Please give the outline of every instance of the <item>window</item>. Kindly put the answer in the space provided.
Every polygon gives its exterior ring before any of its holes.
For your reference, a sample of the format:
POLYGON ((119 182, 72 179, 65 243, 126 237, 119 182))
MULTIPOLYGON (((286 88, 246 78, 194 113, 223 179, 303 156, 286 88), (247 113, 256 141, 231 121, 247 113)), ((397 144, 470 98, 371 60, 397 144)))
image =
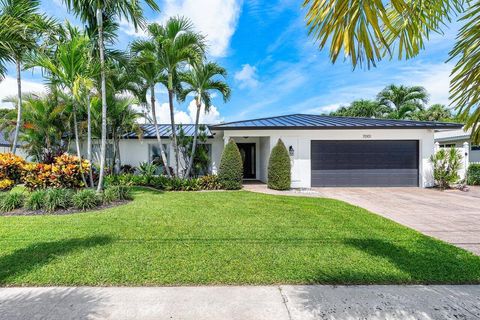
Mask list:
MULTIPOLYGON (((160 147, 159 149, 158 144, 149 144, 149 161, 163 167, 163 160, 162 162, 160 147)), ((169 149, 169 145, 165 144, 162 144, 164 150, 166 155, 167 161, 168 163, 169 161, 169 154, 170 150, 169 149)))
POLYGON ((456 147, 456 144, 440 144, 440 148, 449 148, 456 147))
POLYGON ((480 145, 472 145, 471 147, 471 151, 480 151, 480 145))

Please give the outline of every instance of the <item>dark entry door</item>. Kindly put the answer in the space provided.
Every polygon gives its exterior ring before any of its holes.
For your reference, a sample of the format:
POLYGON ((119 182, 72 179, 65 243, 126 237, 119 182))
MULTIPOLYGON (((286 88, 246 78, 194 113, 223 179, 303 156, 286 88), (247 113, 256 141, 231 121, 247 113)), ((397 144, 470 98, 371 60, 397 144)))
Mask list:
POLYGON ((363 186, 367 187, 384 186, 418 186, 419 180, 419 162, 418 141, 402 140, 389 141, 377 140, 370 141, 311 141, 311 182, 313 187, 334 187, 363 186))
POLYGON ((243 177, 246 179, 255 179, 256 177, 256 165, 255 161, 256 157, 256 152, 255 143, 239 143, 237 144, 241 154, 243 163, 243 177))

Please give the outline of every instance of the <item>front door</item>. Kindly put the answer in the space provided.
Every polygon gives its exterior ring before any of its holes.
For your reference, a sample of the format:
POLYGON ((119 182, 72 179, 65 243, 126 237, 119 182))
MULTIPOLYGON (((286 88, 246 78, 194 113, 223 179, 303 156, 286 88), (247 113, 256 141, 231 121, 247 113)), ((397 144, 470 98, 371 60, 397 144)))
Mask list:
POLYGON ((244 179, 256 179, 256 165, 255 161, 256 157, 256 148, 255 143, 238 143, 237 145, 239 149, 242 158, 243 166, 243 175, 244 179))

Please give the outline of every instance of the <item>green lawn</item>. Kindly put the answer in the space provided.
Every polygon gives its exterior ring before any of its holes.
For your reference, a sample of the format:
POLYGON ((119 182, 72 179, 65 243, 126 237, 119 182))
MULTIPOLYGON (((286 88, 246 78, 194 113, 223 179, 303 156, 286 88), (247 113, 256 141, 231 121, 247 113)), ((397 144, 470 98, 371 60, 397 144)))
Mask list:
POLYGON ((320 283, 339 284, 402 283, 480 283, 480 258, 460 249, 425 236, 361 209, 336 200, 262 195, 243 191, 235 192, 195 192, 161 193, 137 188, 135 201, 126 205, 94 213, 83 213, 65 216, 0 217, 0 285, 150 285, 320 283))

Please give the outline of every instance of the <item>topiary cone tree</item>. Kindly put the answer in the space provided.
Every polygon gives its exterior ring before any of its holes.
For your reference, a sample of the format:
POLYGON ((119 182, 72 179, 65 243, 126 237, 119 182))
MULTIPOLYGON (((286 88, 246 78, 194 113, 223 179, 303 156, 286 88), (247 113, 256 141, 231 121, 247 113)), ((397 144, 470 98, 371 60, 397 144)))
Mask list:
POLYGON ((231 190, 237 190, 242 188, 243 172, 243 164, 240 152, 236 143, 231 138, 223 150, 220 164, 219 169, 218 177, 220 182, 224 189, 231 190))
POLYGON ((272 150, 270 155, 268 167, 268 188, 276 190, 289 190, 291 186, 291 166, 289 153, 282 140, 280 138, 276 145, 272 150))

